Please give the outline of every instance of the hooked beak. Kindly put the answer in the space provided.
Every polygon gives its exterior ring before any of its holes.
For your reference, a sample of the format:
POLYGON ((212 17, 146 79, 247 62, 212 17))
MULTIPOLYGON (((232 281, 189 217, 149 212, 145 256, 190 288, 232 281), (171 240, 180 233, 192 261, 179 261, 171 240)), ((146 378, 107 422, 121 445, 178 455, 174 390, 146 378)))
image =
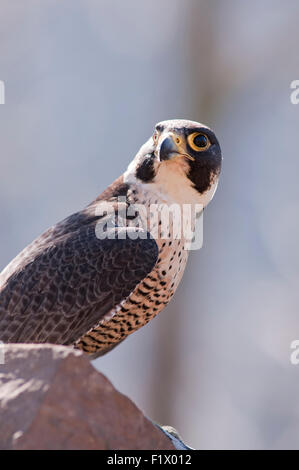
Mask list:
POLYGON ((169 136, 165 138, 161 144, 159 154, 160 161, 163 161, 168 160, 176 154, 178 154, 178 150, 177 146, 174 141, 170 136, 169 136))
POLYGON ((170 160, 171 158, 178 157, 186 157, 192 160, 195 160, 190 156, 181 152, 179 147, 171 136, 167 136, 162 142, 160 146, 159 153, 159 158, 160 162, 170 160))

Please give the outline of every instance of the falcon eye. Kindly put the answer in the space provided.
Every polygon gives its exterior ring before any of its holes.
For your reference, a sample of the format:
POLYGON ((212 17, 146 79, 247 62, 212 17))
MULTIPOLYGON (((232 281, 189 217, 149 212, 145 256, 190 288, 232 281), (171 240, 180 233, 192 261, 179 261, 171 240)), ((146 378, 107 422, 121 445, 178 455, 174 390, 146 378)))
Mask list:
POLYGON ((188 136, 188 142, 191 148, 196 151, 202 151, 207 150, 210 146, 210 142, 207 136, 204 134, 196 132, 188 136))
POLYGON ((153 135, 153 141, 156 143, 158 140, 158 134, 156 131, 153 135))

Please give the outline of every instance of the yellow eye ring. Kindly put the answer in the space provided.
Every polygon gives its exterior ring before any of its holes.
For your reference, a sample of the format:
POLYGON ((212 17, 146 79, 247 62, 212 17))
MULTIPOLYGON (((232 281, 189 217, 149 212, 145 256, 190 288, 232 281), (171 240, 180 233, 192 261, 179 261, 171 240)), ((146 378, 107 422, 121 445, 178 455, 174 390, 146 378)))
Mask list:
POLYGON ((188 143, 192 149, 196 151, 197 152, 205 151, 209 148, 211 144, 208 138, 205 134, 197 132, 190 134, 187 138, 188 143))

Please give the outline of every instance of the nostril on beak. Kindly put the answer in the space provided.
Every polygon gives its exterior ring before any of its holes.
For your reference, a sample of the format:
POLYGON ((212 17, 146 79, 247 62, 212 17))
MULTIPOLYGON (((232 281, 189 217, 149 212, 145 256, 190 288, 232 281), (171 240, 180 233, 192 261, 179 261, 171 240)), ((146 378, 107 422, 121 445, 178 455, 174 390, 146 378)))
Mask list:
POLYGON ((177 153, 178 151, 177 147, 171 137, 166 137, 163 141, 160 147, 159 158, 160 156, 160 161, 162 161, 169 160, 171 157, 173 153, 177 153))

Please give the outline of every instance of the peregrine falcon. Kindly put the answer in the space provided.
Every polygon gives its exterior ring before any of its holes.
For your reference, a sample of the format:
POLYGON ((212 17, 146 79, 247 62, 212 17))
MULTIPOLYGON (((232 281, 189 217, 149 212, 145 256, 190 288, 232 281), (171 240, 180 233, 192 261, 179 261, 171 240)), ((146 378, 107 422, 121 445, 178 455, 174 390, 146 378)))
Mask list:
POLYGON ((214 132, 206 126, 197 122, 185 120, 168 120, 157 124, 152 136, 141 148, 125 172, 87 207, 53 226, 24 249, 0 274, 0 338, 1 342, 48 343, 72 345, 96 357, 109 351, 128 336, 155 317, 170 301, 183 275, 189 252, 186 248, 183 233, 180 237, 174 236, 174 225, 168 222, 165 233, 161 213, 152 224, 152 207, 196 205, 203 209, 213 197, 217 187, 222 158, 220 146, 214 132), (136 206, 144 208, 142 218, 137 213, 136 206))

